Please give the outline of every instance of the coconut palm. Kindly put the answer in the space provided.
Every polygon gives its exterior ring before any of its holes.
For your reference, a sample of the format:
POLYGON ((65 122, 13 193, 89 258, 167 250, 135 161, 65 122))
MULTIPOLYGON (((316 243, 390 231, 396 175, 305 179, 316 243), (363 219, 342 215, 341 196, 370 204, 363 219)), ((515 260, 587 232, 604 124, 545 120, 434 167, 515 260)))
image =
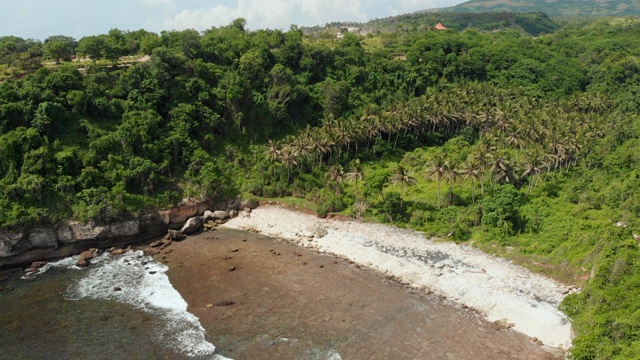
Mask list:
POLYGON ((407 173, 405 169, 399 164, 395 172, 389 179, 391 183, 395 185, 399 183, 401 186, 401 210, 403 207, 403 200, 405 187, 413 185, 416 183, 416 179, 407 173))
POLYGON ((341 189, 340 184, 343 182, 344 178, 344 172, 342 166, 339 164, 330 167, 327 174, 331 183, 335 184, 335 191, 337 195, 341 189))
POLYGON ((463 174, 463 179, 470 179, 472 186, 472 202, 475 203, 475 181, 478 180, 482 183, 481 179, 482 173, 482 168, 478 162, 472 159, 467 161, 464 165, 463 169, 461 171, 462 176, 463 174))
POLYGON ((354 162, 350 172, 345 174, 345 178, 346 180, 351 182, 355 182, 355 203, 359 202, 358 201, 358 192, 359 188, 358 185, 358 181, 362 181, 364 175, 361 168, 359 159, 356 159, 354 162))
POLYGON ((438 205, 438 209, 442 208, 441 207, 441 198, 440 183, 442 178, 443 178, 446 171, 446 162, 444 158, 440 156, 435 156, 431 161, 430 165, 427 169, 427 173, 429 177, 434 178, 437 182, 438 205))
POLYGON ((279 159, 285 166, 287 169, 287 184, 290 184, 290 176, 291 170, 293 166, 297 165, 296 155, 295 151, 288 147, 284 149, 283 149, 280 154, 279 159))
POLYGON ((445 179, 449 182, 450 187, 449 188, 449 205, 452 205, 453 193, 453 183, 458 179, 460 174, 459 172, 457 163, 453 160, 448 160, 450 161, 445 162, 443 177, 445 179))

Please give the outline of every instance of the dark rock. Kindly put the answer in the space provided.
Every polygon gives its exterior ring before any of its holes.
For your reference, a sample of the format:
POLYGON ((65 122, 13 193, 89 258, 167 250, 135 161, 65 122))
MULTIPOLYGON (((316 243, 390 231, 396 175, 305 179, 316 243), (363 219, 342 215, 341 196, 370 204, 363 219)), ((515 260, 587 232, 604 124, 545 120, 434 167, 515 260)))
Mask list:
POLYGON ((229 218, 230 216, 229 212, 225 211, 217 210, 219 211, 214 211, 210 217, 216 220, 224 220, 229 218))
POLYGON ((243 209, 247 208, 252 209, 253 209, 257 208, 259 204, 258 203, 256 200, 248 200, 244 199, 240 201, 240 208, 243 209))
POLYGON ((221 301, 217 303, 214 305, 217 307, 223 307, 230 306, 236 304, 232 301, 221 301))
POLYGON ((58 245, 57 236, 54 228, 33 228, 29 234, 28 240, 32 248, 50 248, 57 249, 58 245))
POLYGON ((122 288, 117 286, 113 288, 113 291, 117 292, 122 291, 122 288))
POLYGON ((169 238, 172 240, 179 240, 183 239, 184 235, 182 231, 183 230, 175 230, 169 229, 168 232, 169 238))
POLYGON ((201 229, 202 228, 203 220, 201 217, 194 217, 187 220, 187 221, 184 225, 181 230, 184 235, 188 235, 193 233, 201 229))
POLYGON ((109 231, 106 237, 111 239, 116 238, 134 236, 140 234, 140 224, 135 219, 130 221, 126 221, 113 224, 109 225, 109 231))

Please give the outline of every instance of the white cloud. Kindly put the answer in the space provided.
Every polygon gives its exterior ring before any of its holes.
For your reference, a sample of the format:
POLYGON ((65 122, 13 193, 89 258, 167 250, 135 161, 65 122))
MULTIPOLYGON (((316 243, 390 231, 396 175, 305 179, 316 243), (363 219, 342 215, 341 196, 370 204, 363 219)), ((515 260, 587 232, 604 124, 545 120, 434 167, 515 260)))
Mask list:
MULTIPOLYGON (((302 25, 319 25, 332 21, 364 21, 368 19, 367 14, 362 5, 362 0, 352 0, 348 2, 340 0, 239 0, 236 7, 218 5, 210 8, 194 10, 185 9, 173 17, 164 21, 165 28, 178 29, 193 28, 199 30, 207 29, 213 26, 224 26, 241 17, 247 19, 247 27, 251 29, 268 28, 288 29, 291 24, 302 25)), ((160 0, 145 0, 149 1, 162 1, 160 0)))

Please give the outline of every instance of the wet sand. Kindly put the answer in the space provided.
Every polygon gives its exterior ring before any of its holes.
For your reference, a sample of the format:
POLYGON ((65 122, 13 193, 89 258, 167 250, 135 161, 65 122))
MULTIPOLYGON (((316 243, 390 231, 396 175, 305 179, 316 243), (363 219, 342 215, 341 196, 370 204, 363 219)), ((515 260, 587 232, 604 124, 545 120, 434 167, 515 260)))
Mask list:
POLYGON ((237 359, 506 359, 557 359, 526 336, 513 330, 501 329, 473 311, 429 292, 409 288, 377 272, 358 266, 350 261, 324 254, 289 243, 277 241, 257 234, 227 229, 220 229, 191 236, 181 242, 173 243, 154 257, 170 266, 167 276, 189 305, 189 311, 199 318, 218 354, 237 359))

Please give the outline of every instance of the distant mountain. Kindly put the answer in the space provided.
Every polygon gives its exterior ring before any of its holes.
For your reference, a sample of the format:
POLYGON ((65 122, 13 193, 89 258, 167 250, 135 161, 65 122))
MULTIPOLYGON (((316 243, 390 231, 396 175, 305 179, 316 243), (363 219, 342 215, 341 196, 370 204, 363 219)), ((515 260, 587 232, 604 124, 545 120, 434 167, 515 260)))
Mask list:
POLYGON ((502 11, 519 12, 543 12, 551 16, 570 16, 589 17, 612 16, 640 16, 640 0, 471 0, 464 3, 451 7, 439 9, 437 11, 472 12, 502 11))

